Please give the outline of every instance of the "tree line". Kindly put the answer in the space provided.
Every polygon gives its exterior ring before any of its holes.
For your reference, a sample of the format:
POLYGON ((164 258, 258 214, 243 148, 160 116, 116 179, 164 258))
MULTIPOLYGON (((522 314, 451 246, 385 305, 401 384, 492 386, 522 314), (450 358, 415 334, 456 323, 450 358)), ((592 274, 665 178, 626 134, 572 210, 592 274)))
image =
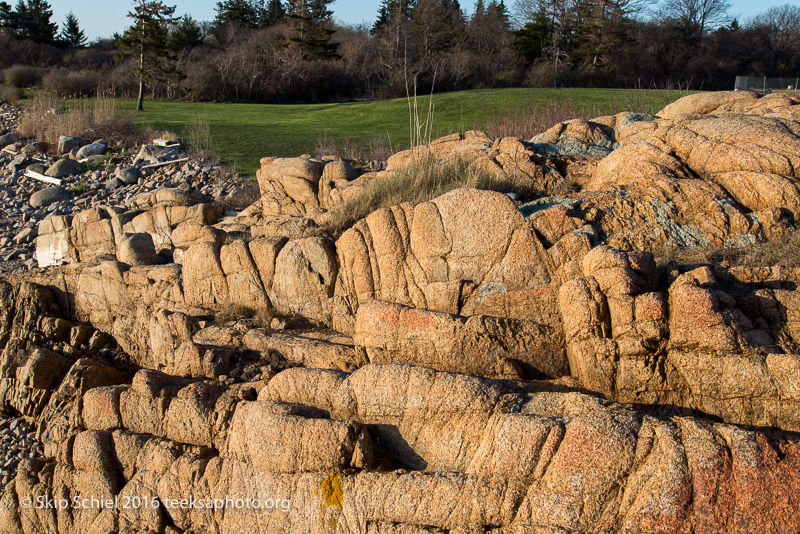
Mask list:
POLYGON ((175 8, 159 1, 135 0, 129 15, 132 25, 123 33, 88 44, 75 16, 70 14, 60 30, 51 20, 52 10, 46 0, 19 0, 14 8, 0 1, 0 45, 11 52, 0 57, 0 69, 23 63, 41 68, 44 88, 69 95, 100 90, 119 96, 149 96, 207 101, 303 102, 405 96, 412 79, 418 92, 506 86, 679 87, 697 89, 731 89, 735 76, 800 76, 800 7, 792 4, 771 8, 745 21, 732 17, 728 0, 517 0, 510 6, 503 0, 476 0, 469 17, 457 0, 383 0, 372 24, 344 25, 334 21, 330 0, 219 0, 214 21, 198 22, 190 16, 174 17, 175 8))

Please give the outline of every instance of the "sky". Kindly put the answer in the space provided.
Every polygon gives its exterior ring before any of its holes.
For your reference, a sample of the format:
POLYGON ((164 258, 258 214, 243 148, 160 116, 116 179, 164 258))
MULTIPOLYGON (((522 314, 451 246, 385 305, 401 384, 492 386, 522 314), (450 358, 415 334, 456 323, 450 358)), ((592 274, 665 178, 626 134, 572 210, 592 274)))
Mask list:
MULTIPOLYGON (((109 37, 116 32, 122 33, 130 23, 126 16, 132 5, 132 1, 124 0, 50 0, 54 12, 53 20, 61 26, 70 10, 75 14, 90 41, 102 37, 109 37)), ((366 22, 370 24, 375 20, 380 0, 335 0, 332 6, 334 17, 340 22, 351 24, 366 22)), ((177 5, 176 15, 189 14, 198 21, 208 21, 214 19, 216 0, 166 0, 166 5, 177 5)), ((731 0, 733 6, 730 12, 742 21, 773 6, 785 4, 791 0, 731 0)), ((462 7, 471 12, 473 0, 461 0, 462 7)), ((514 1, 506 1, 507 5, 512 6, 514 1)))

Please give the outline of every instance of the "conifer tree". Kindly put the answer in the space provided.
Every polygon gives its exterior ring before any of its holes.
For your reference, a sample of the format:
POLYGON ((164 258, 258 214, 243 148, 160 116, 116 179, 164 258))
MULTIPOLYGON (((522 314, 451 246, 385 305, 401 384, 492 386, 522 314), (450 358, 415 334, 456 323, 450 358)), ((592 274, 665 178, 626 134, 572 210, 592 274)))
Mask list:
POLYGON ((268 26, 279 24, 285 21, 287 14, 286 8, 281 0, 270 0, 266 8, 266 11, 264 15, 264 20, 261 25, 268 26))
POLYGON ((127 14, 134 22, 117 42, 119 49, 123 56, 139 56, 139 62, 138 74, 139 80, 139 94, 137 104, 137 111, 143 111, 143 102, 145 81, 164 81, 170 76, 178 73, 175 63, 175 56, 168 46, 168 27, 177 21, 172 16, 175 11, 175 6, 166 6, 161 0, 136 0, 134 10, 127 14))
POLYGON ((189 15, 184 15, 178 21, 170 35, 170 48, 177 51, 195 47, 201 45, 203 41, 203 31, 199 24, 189 15))
POLYGON ((59 37, 59 41, 69 48, 81 48, 86 45, 87 39, 84 32, 80 27, 77 17, 76 17, 71 10, 67 15, 63 28, 59 37))

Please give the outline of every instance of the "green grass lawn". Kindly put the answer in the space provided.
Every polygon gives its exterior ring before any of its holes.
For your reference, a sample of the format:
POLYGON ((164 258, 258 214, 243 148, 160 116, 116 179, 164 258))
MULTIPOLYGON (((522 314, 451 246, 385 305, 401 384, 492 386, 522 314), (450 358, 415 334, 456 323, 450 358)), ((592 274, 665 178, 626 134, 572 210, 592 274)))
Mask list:
MULTIPOLYGON (((396 100, 325 104, 276 105, 266 104, 202 103, 145 100, 143 113, 138 114, 137 123, 174 132, 181 136, 187 136, 187 124, 199 117, 206 119, 210 129, 212 151, 244 175, 254 175, 263 156, 294 156, 312 152, 321 138, 341 142, 345 139, 366 147, 377 137, 390 140, 395 151, 407 148, 409 144, 409 113, 407 99, 396 100)), ((492 115, 525 108, 533 103, 550 102, 556 99, 568 99, 593 116, 635 108, 639 111, 655 112, 680 96, 677 92, 666 93, 660 90, 586 89, 543 89, 514 88, 478 90, 437 94, 433 96, 434 108, 434 137, 479 127, 492 115)), ((428 97, 419 97, 418 105, 422 119, 427 115, 428 97)), ((135 107, 135 100, 121 100, 123 109, 132 111, 135 107)))

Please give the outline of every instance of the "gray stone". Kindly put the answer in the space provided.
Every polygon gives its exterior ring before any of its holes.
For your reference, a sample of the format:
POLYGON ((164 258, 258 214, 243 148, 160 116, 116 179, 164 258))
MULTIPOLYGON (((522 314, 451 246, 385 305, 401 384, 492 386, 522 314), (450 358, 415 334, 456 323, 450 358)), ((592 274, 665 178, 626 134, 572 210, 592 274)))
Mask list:
POLYGON ((134 161, 134 166, 141 162, 148 163, 157 163, 161 161, 169 159, 178 153, 178 149, 175 147, 172 148, 154 145, 144 145, 137 156, 134 161))
POLYGON ((86 145, 87 141, 79 137, 65 136, 60 136, 58 143, 58 153, 59 155, 71 152, 73 149, 80 148, 86 145))
POLYGON ((30 205, 35 208, 51 206, 51 204, 70 199, 69 194, 65 189, 60 186, 54 186, 35 192, 30 198, 30 205))
POLYGON ((29 161, 26 154, 17 154, 8 166, 8 170, 13 173, 19 172, 25 169, 29 163, 29 161))
POLYGON ((0 137, 0 148, 4 147, 15 142, 19 139, 19 133, 12 131, 0 137))
POLYGON ((33 227, 29 227, 24 229, 14 236, 14 242, 18 245, 29 242, 36 238, 38 233, 37 228, 33 227))
POLYGON ((48 176, 59 178, 61 178, 80 173, 80 163, 75 160, 66 158, 59 160, 49 167, 45 173, 48 176))
POLYGON ((123 183, 128 185, 132 185, 138 182, 142 176, 141 172, 138 169, 130 167, 118 167, 115 173, 116 177, 123 183))
POLYGON ((75 156, 79 160, 91 157, 92 156, 104 155, 107 150, 107 145, 99 143, 91 143, 93 144, 86 145, 80 148, 75 156))
POLYGON ((116 177, 112 177, 105 183, 105 187, 107 190, 111 190, 121 186, 122 182, 117 178, 116 177))
POLYGON ((45 173, 46 168, 44 164, 38 163, 33 163, 28 165, 27 164, 26 170, 28 170, 42 174, 45 173))

